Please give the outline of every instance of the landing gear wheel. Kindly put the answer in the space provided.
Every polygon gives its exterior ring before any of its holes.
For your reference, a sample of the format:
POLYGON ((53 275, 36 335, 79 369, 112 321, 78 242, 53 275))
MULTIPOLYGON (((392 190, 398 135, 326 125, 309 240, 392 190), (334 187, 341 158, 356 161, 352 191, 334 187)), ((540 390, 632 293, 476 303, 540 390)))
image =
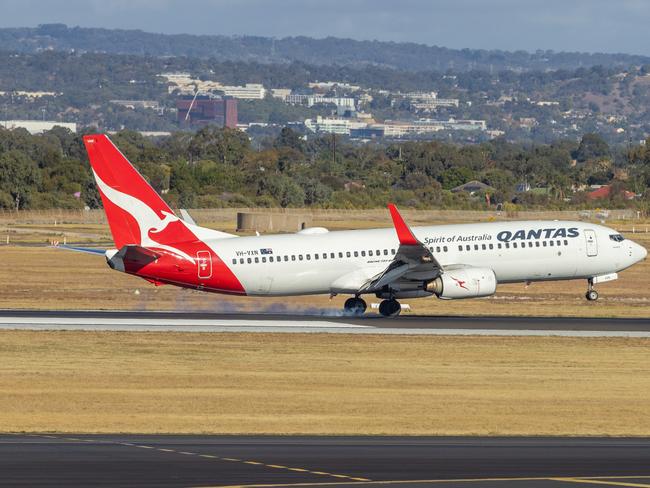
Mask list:
POLYGON ((401 306, 399 302, 393 298, 389 300, 384 300, 380 303, 379 308, 379 312, 382 316, 389 317, 394 317, 399 315, 401 311, 401 306))
POLYGON ((597 291, 593 289, 593 281, 590 277, 590 279, 588 279, 588 289, 585 296, 588 301, 594 301, 598 299, 598 295, 597 291))
POLYGON ((362 299, 358 297, 353 297, 346 300, 344 304, 344 311, 351 314, 356 315, 361 315, 365 313, 367 307, 366 302, 362 299))

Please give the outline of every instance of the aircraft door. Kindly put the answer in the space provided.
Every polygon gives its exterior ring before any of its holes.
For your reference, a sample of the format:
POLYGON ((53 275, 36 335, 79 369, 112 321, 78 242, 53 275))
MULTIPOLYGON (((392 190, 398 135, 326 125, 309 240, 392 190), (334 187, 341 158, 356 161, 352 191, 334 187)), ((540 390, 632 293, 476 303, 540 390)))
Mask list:
POLYGON ((212 262, 211 255, 210 251, 197 251, 197 263, 198 279, 207 279, 211 278, 212 274, 212 262))
POLYGON ((594 230, 587 229, 583 232, 585 232, 586 246, 586 250, 587 256, 594 257, 592 256, 597 256, 598 252, 598 248, 596 234, 594 230))

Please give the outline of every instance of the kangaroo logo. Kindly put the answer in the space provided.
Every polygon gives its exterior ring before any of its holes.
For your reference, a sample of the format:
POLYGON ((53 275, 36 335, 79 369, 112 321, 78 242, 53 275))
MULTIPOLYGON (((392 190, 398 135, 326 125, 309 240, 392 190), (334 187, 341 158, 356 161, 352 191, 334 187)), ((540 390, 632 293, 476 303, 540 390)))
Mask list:
POLYGON ((120 208, 134 217, 138 225, 140 232, 140 245, 144 247, 151 247, 164 249, 176 254, 193 263, 195 262, 193 258, 184 252, 174 247, 160 243, 151 238, 149 234, 156 234, 161 232, 171 223, 177 221, 183 222, 179 218, 169 212, 163 211, 164 218, 162 219, 147 205, 139 199, 115 189, 106 184, 93 169, 93 173, 98 186, 104 195, 113 203, 120 208))
POLYGON ((459 287, 465 289, 465 290, 469 290, 465 285, 466 281, 460 280, 452 276, 451 278, 455 281, 459 287))

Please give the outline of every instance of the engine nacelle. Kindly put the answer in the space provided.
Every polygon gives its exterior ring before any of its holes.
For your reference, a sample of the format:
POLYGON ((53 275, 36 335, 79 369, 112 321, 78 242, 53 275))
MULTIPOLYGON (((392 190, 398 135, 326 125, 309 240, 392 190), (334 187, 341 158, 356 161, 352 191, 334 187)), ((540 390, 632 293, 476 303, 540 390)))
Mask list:
POLYGON ((496 291, 497 280, 494 271, 488 268, 469 267, 447 271, 436 279, 425 283, 425 290, 435 294, 438 298, 445 299, 459 299, 492 296, 496 291))

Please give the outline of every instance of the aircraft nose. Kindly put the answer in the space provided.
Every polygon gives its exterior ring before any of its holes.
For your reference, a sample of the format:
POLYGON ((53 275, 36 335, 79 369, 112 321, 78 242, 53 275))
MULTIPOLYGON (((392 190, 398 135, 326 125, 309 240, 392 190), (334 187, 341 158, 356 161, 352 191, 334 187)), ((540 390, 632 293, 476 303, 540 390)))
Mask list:
POLYGON ((647 256, 648 253, 647 249, 643 246, 637 243, 633 243, 633 256, 636 258, 635 261, 640 261, 644 260, 647 256))
POLYGON ((641 249, 641 255, 640 259, 642 260, 646 258, 648 253, 647 249, 643 246, 639 246, 641 249))

